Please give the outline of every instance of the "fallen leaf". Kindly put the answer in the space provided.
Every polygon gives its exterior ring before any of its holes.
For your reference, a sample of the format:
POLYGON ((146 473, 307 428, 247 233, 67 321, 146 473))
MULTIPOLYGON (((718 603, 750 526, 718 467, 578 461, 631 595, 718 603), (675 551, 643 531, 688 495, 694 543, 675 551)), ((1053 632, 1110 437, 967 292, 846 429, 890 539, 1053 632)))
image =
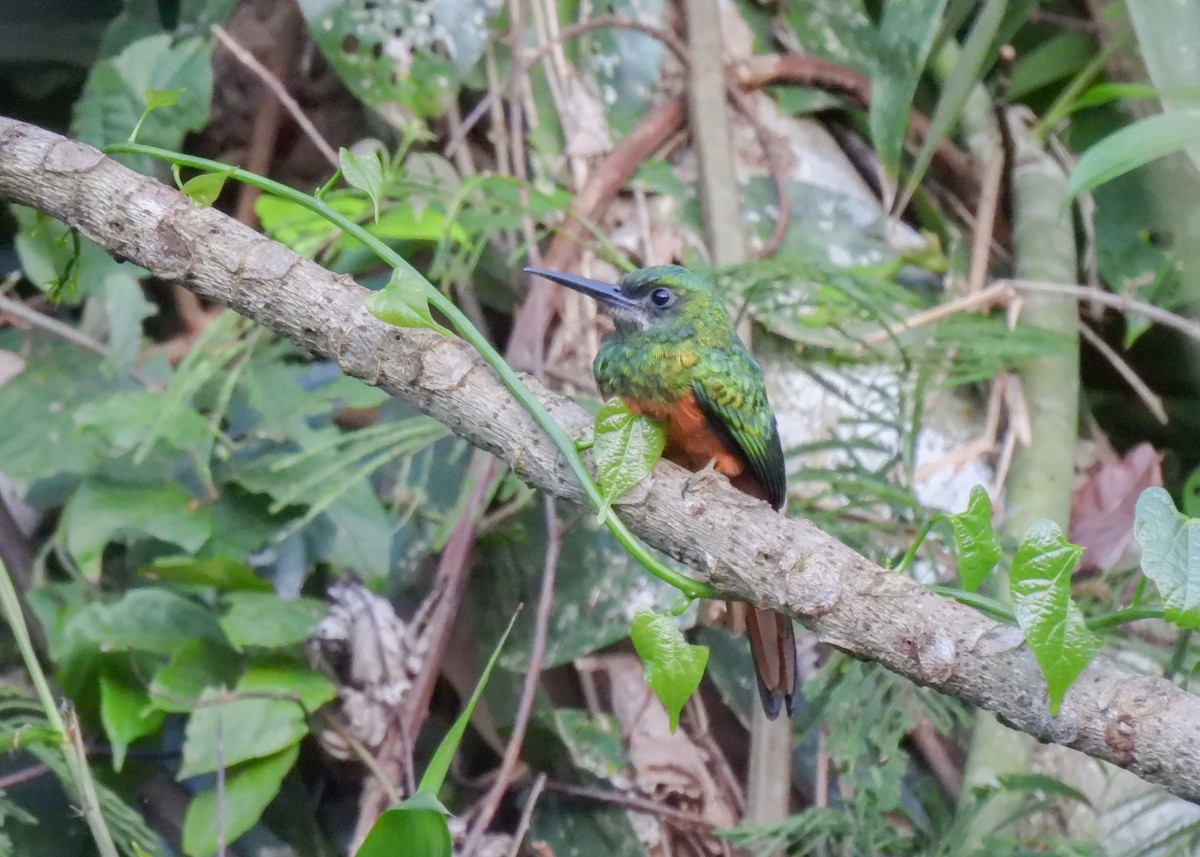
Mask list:
POLYGON ((1162 485, 1161 456, 1150 444, 1144 443, 1130 449, 1121 459, 1104 462, 1093 468, 1085 480, 1075 491, 1072 498, 1069 533, 1069 540, 1086 548, 1078 572, 1109 569, 1122 564, 1123 559, 1132 559, 1133 529, 1135 506, 1144 488, 1162 485))

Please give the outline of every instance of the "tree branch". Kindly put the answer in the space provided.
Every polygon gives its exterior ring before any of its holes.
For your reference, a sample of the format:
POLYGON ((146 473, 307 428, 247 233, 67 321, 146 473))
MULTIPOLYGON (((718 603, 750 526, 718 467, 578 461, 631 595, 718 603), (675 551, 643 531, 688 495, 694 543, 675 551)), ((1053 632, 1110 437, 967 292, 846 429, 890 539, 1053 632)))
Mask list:
MULTIPOLYGON (((1103 657, 1094 661, 1067 694, 1058 717, 1048 715, 1043 680, 1017 629, 1003 626, 904 577, 877 566, 804 520, 786 519, 715 478, 684 494, 687 472, 664 461, 620 510, 636 534, 692 566, 729 595, 794 615, 823 641, 994 713, 1015 728, 1117 764, 1192 801, 1200 802, 1200 699, 1161 679, 1131 674, 1103 657)), ((365 291, 348 277, 333 274, 211 208, 195 208, 174 189, 124 168, 94 149, 14 120, 0 118, 0 198, 35 207, 65 222, 113 254, 224 305, 339 363, 343 370, 406 399, 476 445, 504 459, 527 483, 578 503, 583 497, 567 466, 520 405, 466 342, 425 330, 396 329, 377 320, 361 306, 365 291)), ((593 421, 582 409, 531 380, 529 385, 567 432, 583 436, 593 421)))

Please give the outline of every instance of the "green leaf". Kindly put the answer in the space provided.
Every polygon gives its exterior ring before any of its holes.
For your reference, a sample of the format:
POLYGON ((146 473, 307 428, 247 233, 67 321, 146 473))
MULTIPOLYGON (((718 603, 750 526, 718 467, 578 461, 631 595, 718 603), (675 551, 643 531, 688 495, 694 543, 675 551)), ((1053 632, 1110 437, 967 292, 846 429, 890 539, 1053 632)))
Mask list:
POLYGON ((244 694, 265 694, 294 697, 307 711, 314 711, 337 696, 337 687, 319 671, 301 659, 273 654, 255 659, 247 666, 236 687, 236 692, 244 694))
POLYGON ((553 712, 552 723, 557 734, 564 744, 571 762, 576 769, 605 780, 610 780, 628 768, 628 761, 625 750, 625 742, 615 717, 603 713, 593 716, 585 711, 567 708, 555 708, 553 712))
POLYGON ((379 205, 383 189, 384 173, 383 163, 378 149, 372 149, 359 157, 343 147, 339 149, 339 161, 342 173, 348 184, 366 193, 373 203, 375 222, 379 220, 379 205))
MULTIPOLYGON (((199 130, 208 120, 212 89, 212 41, 199 36, 178 40, 171 34, 162 33, 132 42, 116 56, 102 60, 92 67, 81 98, 75 104, 73 125, 79 140, 98 147, 126 140, 139 121, 138 140, 145 144, 178 150, 187 131, 199 130), (146 90, 184 88, 171 110, 146 112, 146 90)), ((125 161, 142 172, 153 173, 156 165, 148 157, 134 157, 125 161)))
POLYGON ((308 731, 302 707, 291 700, 259 698, 234 698, 219 703, 217 694, 209 694, 205 704, 194 711, 188 721, 185 731, 182 763, 177 776, 182 779, 276 753, 299 741, 308 731))
POLYGON ((1103 105, 1114 101, 1125 100, 1130 101, 1157 98, 1159 94, 1158 90, 1151 85, 1140 83, 1119 83, 1103 82, 1091 86, 1082 93, 1069 107, 1069 112, 1074 112, 1081 109, 1103 105))
POLYGON ((233 687, 237 681, 241 665, 239 657, 228 647, 206 640, 188 640, 182 644, 166 663, 155 672, 150 685, 150 701, 155 707, 167 712, 186 713, 193 711, 198 701, 219 691, 233 687))
POLYGON ((147 89, 144 93, 145 102, 147 111, 154 110, 162 107, 173 106, 185 92, 186 88, 180 88, 168 90, 160 89, 147 89))
POLYGON ((1084 618, 1070 596, 1071 574, 1083 553, 1083 548, 1068 542, 1059 527, 1051 521, 1043 519, 1033 524, 1016 552, 1010 574, 1012 603, 1017 620, 1046 680, 1051 714, 1057 714, 1062 699, 1067 689, 1083 670, 1101 645, 1100 639, 1087 628, 1084 618))
POLYGON ((914 95, 940 23, 947 0, 890 0, 884 6, 878 29, 877 49, 872 77, 872 95, 868 108, 871 137, 883 168, 889 176, 898 176, 905 129, 914 95))
POLYGON ((194 601, 162 588, 137 588, 129 591, 118 600, 110 604, 91 603, 69 619, 64 632, 67 639, 89 644, 93 648, 106 651, 125 650, 171 655, 193 640, 204 640, 224 645, 225 639, 212 611, 194 601))
POLYGON ((1024 792, 1040 792, 1069 800, 1080 802, 1086 806, 1093 807, 1092 803, 1085 793, 1049 775, 1033 773, 1029 774, 1000 774, 997 778, 1000 785, 1003 789, 1024 792))
POLYGON ((219 620, 221 628, 235 647, 241 649, 248 646, 279 647, 291 645, 308 639, 314 632, 317 624, 327 611, 327 605, 315 599, 301 598, 286 601, 273 593, 259 592, 234 592, 221 599, 226 609, 219 620))
POLYGON ((606 402, 596 415, 592 450, 595 459, 597 481, 601 487, 604 504, 598 513, 599 520, 604 520, 612 502, 642 480, 652 469, 661 456, 666 442, 666 428, 658 421, 632 413, 620 398, 614 397, 606 402))
POLYGON ((370 313, 386 323, 401 327, 433 329, 446 335, 452 335, 450 331, 434 320, 429 309, 426 289, 431 286, 411 270, 396 268, 385 288, 364 297, 364 305, 370 313))
POLYGON ((385 810, 376 821, 354 857, 397 857, 402 854, 406 857, 452 857, 452 841, 446 818, 445 810, 431 793, 419 789, 414 795, 397 806, 385 810))
POLYGON ((1200 109, 1189 109, 1149 116, 1115 132, 1090 148, 1079 158, 1069 180, 1067 188, 1068 199, 1087 191, 1161 157, 1183 149, 1194 143, 1200 142, 1200 109))
POLYGON ((1160 487, 1150 487, 1143 491, 1135 507, 1134 536, 1142 550, 1141 567, 1146 576, 1154 582, 1162 595, 1166 619, 1184 628, 1200 628, 1200 520, 1179 514, 1168 492, 1160 487))
POLYGON ((151 708, 149 695, 127 664, 117 662, 109 659, 102 668, 100 678, 100 707, 101 721, 112 748, 114 770, 120 773, 129 744, 135 740, 157 730, 163 722, 165 712, 151 708))
POLYGON ((991 523, 991 509, 989 496, 983 487, 977 485, 971 489, 967 510, 961 513, 945 516, 952 527, 958 561, 958 572, 964 588, 970 591, 976 591, 989 572, 995 567, 1001 556, 1001 545, 991 523))
POLYGON ((195 558, 188 556, 173 556, 156 559, 152 564, 139 568, 140 575, 156 580, 173 583, 214 587, 229 590, 242 590, 262 592, 272 592, 271 582, 256 575, 252 569, 242 561, 226 556, 195 558))
POLYGON ((918 185, 932 160, 936 148, 960 116, 980 78, 984 68, 994 57, 993 43, 1005 20, 1009 0, 985 0, 953 68, 945 77, 945 83, 930 121, 930 126, 912 167, 903 196, 907 197, 918 185))
POLYGON ((1019 55, 1013 69, 1006 96, 1015 101, 1040 88, 1072 76, 1081 71, 1096 54, 1095 42, 1090 35, 1078 30, 1065 30, 1042 41, 1035 47, 1019 55))
POLYGON ((220 195, 227 180, 237 168, 231 167, 226 170, 218 172, 201 173, 183 184, 180 191, 189 198, 195 207, 204 207, 212 205, 220 195))
POLYGON ((474 710, 518 615, 514 614, 492 653, 468 702, 440 743, 424 772, 418 785, 418 792, 426 792, 431 795, 436 795, 445 779, 454 756, 474 710))
MULTIPOLYGON (((223 815, 224 834, 223 841, 228 844, 251 828, 258 820, 266 807, 278 792, 285 776, 294 765, 298 754, 298 744, 293 744, 275 753, 231 767, 227 773, 224 786, 223 815)), ((216 789, 212 787, 197 793, 189 803, 184 822, 182 836, 183 851, 191 857, 210 857, 218 848, 217 835, 219 828, 216 789)))
POLYGON ((1190 473, 1181 490, 1181 503, 1183 513, 1191 518, 1200 517, 1200 466, 1190 473))
POLYGON ((656 614, 647 610, 639 610, 633 620, 630 636, 636 650, 644 665, 646 682, 666 707, 672 733, 677 728, 679 715, 683 705, 698 686, 703 676, 709 653, 708 647, 689 644, 679 630, 673 616, 656 614))
POLYGON ((129 142, 135 141, 146 118, 151 112, 161 107, 171 106, 175 104, 186 90, 185 87, 173 90, 149 89, 144 92, 145 108, 129 136, 129 142))
POLYGON ((197 504, 187 490, 177 483, 138 485, 93 478, 85 481, 67 501, 60 524, 67 550, 89 580, 99 580, 100 560, 105 547, 119 536, 135 533, 173 544, 188 552, 197 551, 212 534, 211 510, 208 506, 197 504))
MULTIPOLYGON (((1196 49, 1200 40, 1200 6, 1194 3, 1163 3, 1158 0, 1128 0, 1123 5, 1136 34, 1140 56, 1149 72, 1150 79, 1160 92, 1164 112, 1168 114, 1195 107, 1197 94, 1200 90, 1200 52, 1196 49)), ((1189 145, 1186 151, 1194 167, 1200 167, 1200 145, 1189 145)))

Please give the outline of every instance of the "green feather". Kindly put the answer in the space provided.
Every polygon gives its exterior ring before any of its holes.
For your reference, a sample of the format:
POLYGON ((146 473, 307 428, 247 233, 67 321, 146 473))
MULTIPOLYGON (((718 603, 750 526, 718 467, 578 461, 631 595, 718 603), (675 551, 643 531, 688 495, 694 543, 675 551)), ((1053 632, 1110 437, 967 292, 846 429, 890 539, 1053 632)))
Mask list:
POLYGON ((692 378, 692 391, 711 425, 739 455, 751 473, 762 486, 771 505, 780 510, 786 501, 786 474, 784 457, 775 417, 768 402, 760 368, 736 338, 734 347, 719 351, 712 349, 707 351, 692 378))
POLYGON ((598 386, 605 395, 615 394, 632 400, 675 402, 691 391, 711 425, 759 482, 772 506, 782 508, 786 497, 786 471, 775 418, 767 398, 761 369, 735 334, 723 304, 707 280, 677 265, 640 269, 622 277, 619 286, 621 293, 638 304, 636 309, 626 309, 618 320, 616 331, 603 342, 593 367, 598 386), (667 308, 656 309, 646 298, 659 287, 669 288, 676 298, 667 308))

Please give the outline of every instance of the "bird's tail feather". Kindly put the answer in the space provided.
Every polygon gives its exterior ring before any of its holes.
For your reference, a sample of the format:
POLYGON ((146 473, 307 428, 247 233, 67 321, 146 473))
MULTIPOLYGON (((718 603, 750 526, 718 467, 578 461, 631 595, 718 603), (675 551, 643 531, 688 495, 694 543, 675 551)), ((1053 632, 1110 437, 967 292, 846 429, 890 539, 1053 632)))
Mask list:
POLYGON ((791 618, 770 610, 751 608, 746 611, 747 632, 751 647, 760 696, 767 718, 774 720, 784 705, 790 717, 792 713, 798 677, 795 636, 791 618))

